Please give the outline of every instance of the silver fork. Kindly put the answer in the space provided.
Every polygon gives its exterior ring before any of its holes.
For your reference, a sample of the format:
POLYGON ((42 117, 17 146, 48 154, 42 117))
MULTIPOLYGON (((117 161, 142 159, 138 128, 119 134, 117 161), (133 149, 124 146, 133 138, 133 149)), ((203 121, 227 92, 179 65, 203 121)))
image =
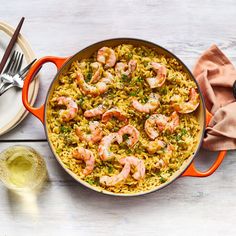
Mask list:
MULTIPOLYGON (((27 73, 30 68, 34 63, 37 59, 35 59, 30 63, 23 69, 17 73, 13 76, 10 76, 12 81, 8 86, 6 86, 0 90, 0 97, 3 94, 9 89, 13 87, 16 87, 23 88, 24 79, 25 79, 27 73)), ((38 73, 41 68, 41 66, 37 72, 36 72, 34 76, 38 73)), ((5 74, 3 74, 2 76, 4 79, 5 75, 5 74)), ((5 78, 6 80, 8 79, 6 78, 5 78)))
POLYGON ((23 60, 24 55, 22 53, 15 51, 14 51, 10 58, 10 59, 5 69, 4 70, 2 75, 1 76, 1 77, 0 92, 5 85, 13 82, 13 77, 21 68, 23 60))

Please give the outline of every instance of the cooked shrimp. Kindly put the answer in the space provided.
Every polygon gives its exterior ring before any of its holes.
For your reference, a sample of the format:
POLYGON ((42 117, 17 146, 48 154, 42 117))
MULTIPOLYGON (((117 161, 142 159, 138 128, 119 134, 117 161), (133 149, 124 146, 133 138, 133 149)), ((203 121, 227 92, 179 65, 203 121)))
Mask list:
POLYGON ((115 67, 116 72, 117 72, 121 75, 123 74, 127 76, 131 76, 132 72, 136 69, 137 63, 135 60, 130 60, 128 64, 123 62, 118 62, 115 67))
POLYGON ((77 127, 75 131, 77 136, 78 136, 81 141, 84 141, 88 143, 91 142, 91 143, 95 143, 101 140, 103 135, 102 128, 101 130, 100 123, 97 121, 91 121, 89 124, 89 128, 91 133, 90 134, 86 134, 80 127, 77 127))
POLYGON ((174 111, 170 117, 166 117, 165 115, 159 114, 155 114, 150 116, 145 122, 144 128, 146 133, 149 137, 149 138, 154 140, 155 139, 159 136, 159 132, 161 132, 164 130, 169 130, 172 134, 176 128, 179 124, 179 117, 177 113, 175 112, 174 111))
POLYGON ((126 140, 126 141, 128 145, 128 146, 132 147, 133 146, 138 142, 139 138, 139 132, 134 126, 130 125, 127 125, 123 127, 118 131, 118 133, 122 138, 124 134, 127 134, 131 136, 126 140))
POLYGON ((179 116, 177 112, 173 112, 170 117, 170 121, 167 125, 167 129, 169 129, 172 133, 175 129, 179 124, 179 116))
POLYGON ((175 149, 174 144, 173 146, 170 142, 170 144, 168 144, 166 149, 169 154, 172 154, 175 149))
POLYGON ((119 183, 127 179, 131 171, 131 167, 132 165, 135 169, 135 173, 132 176, 134 179, 139 180, 144 178, 145 174, 145 166, 144 161, 133 156, 128 156, 128 157, 120 159, 119 162, 124 166, 122 170, 118 175, 110 176, 102 176, 100 179, 100 183, 107 186, 114 186, 119 183))
POLYGON ((76 103, 72 98, 68 97, 60 96, 62 97, 57 98, 57 101, 59 105, 65 105, 67 108, 67 110, 61 110, 60 113, 61 118, 65 121, 69 121, 73 119, 76 115, 78 111, 78 107, 76 103))
POLYGON ((114 155, 109 149, 111 144, 115 142, 120 143, 122 142, 122 137, 117 133, 111 133, 104 137, 103 137, 99 145, 98 150, 99 155, 102 160, 105 161, 110 159, 115 156, 114 155))
POLYGON ((148 85, 149 83, 150 88, 154 88, 161 87, 165 82, 167 74, 167 70, 166 67, 158 63, 154 62, 152 62, 151 65, 156 74, 157 74, 156 77, 148 78, 146 78, 148 85))
POLYGON ((149 113, 153 111, 158 108, 158 107, 160 104, 159 100, 160 96, 157 94, 151 93, 149 97, 149 99, 147 103, 146 104, 142 104, 136 99, 133 100, 132 104, 135 109, 140 112, 149 113))
POLYGON ((127 122, 127 119, 125 115, 121 113, 121 111, 117 108, 113 108, 105 112, 102 116, 102 122, 107 123, 112 117, 116 117, 118 120, 122 121, 127 122))
POLYGON ((98 50, 97 57, 97 61, 103 64, 105 64, 105 68, 109 68, 114 66, 116 62, 116 56, 114 50, 110 48, 106 47, 102 47, 102 48, 98 50))
POLYGON ((127 162, 132 166, 135 168, 135 172, 132 176, 134 179, 139 180, 144 178, 145 174, 145 166, 144 161, 136 157, 132 156, 128 156, 128 157, 123 158, 118 161, 122 164, 126 164, 127 162))
POLYGON ((88 118, 99 116, 101 115, 106 111, 106 107, 104 105, 100 105, 92 109, 85 111, 84 114, 85 117, 88 118))
POLYGON ((81 90, 85 95, 90 94, 96 97, 97 96, 104 93, 108 90, 108 84, 112 82, 113 77, 112 76, 109 72, 105 72, 105 77, 103 78, 97 83, 93 85, 88 84, 84 79, 84 77, 82 73, 80 72, 78 72, 76 80, 81 90))
POLYGON ((84 161, 86 165, 85 169, 83 170, 83 174, 85 175, 89 175, 93 171, 95 163, 95 158, 93 154, 90 150, 80 147, 79 147, 75 149, 72 154, 73 157, 84 161))
POLYGON ((129 174, 131 169, 130 164, 129 162, 126 162, 122 170, 119 174, 112 176, 104 176, 100 177, 100 183, 107 186, 114 186, 119 183, 123 181, 124 180, 126 180, 129 174))
POLYGON ((153 141, 150 141, 147 147, 147 150, 149 154, 153 154, 162 149, 166 146, 165 142, 164 142, 160 140, 157 139, 153 141))
POLYGON ((165 127, 168 121, 168 118, 165 116, 161 114, 153 114, 155 115, 151 115, 145 122, 144 128, 146 133, 150 138, 154 140, 155 139, 159 136, 159 131, 164 130, 165 127))
POLYGON ((174 105, 174 109, 175 108, 177 112, 182 113, 190 113, 196 110, 199 105, 199 95, 195 89, 193 88, 191 88, 189 94, 189 98, 188 102, 183 103, 174 105))
POLYGON ((156 168, 159 169, 163 168, 166 164, 163 159, 159 159, 157 163, 155 165, 156 168))
POLYGON ((102 71, 101 64, 97 62, 93 62, 95 63, 91 63, 90 65, 92 68, 93 69, 94 73, 90 81, 90 83, 96 83, 100 80, 102 71))

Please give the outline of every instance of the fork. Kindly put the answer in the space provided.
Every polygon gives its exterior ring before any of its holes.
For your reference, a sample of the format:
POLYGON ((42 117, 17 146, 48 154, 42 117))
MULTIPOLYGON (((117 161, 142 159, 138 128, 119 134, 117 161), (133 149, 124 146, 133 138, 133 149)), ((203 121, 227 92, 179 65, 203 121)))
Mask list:
POLYGON ((25 56, 21 53, 16 51, 14 51, 2 75, 1 76, 0 92, 2 89, 6 84, 13 83, 13 77, 16 73, 20 71, 23 61, 23 57, 25 56))
MULTIPOLYGON (((33 61, 29 63, 26 67, 17 73, 13 76, 11 76, 12 81, 9 85, 4 88, 0 90, 0 96, 6 92, 7 90, 13 87, 16 87, 23 88, 24 79, 25 79, 27 73, 30 68, 34 63, 37 59, 34 59, 33 61)), ((41 66, 37 72, 36 72, 34 76, 38 73, 41 68, 41 66)), ((4 77, 4 74, 1 76, 4 77)))

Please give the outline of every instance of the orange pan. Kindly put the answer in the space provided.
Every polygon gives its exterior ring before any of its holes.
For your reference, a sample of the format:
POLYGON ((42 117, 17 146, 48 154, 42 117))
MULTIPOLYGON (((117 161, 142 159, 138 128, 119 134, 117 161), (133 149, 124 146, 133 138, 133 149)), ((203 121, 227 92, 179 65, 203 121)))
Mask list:
POLYGON ((51 56, 44 57, 38 60, 31 68, 25 80, 22 95, 23 103, 27 110, 39 119, 43 123, 47 139, 51 149, 57 160, 66 171, 77 181, 91 189, 100 192, 111 195, 120 196, 134 196, 146 194, 160 189, 175 181, 178 177, 183 176, 202 177, 206 177, 214 173, 225 157, 226 151, 219 152, 216 160, 213 164, 207 171, 203 172, 197 169, 194 164, 194 159, 201 146, 205 131, 205 128, 208 124, 211 118, 211 114, 206 109, 200 87, 190 71, 182 61, 172 53, 158 45, 144 40, 129 38, 116 38, 102 41, 89 46, 70 57, 63 58, 51 56), (196 115, 200 124, 200 129, 197 146, 193 155, 184 162, 180 169, 173 174, 167 182, 148 191, 144 191, 132 194, 122 194, 112 193, 92 186, 78 177, 73 172, 66 168, 64 166, 50 141, 48 134, 48 126, 46 121, 46 117, 48 104, 53 92, 54 88, 58 83, 60 76, 67 71, 73 61, 88 58, 99 49, 104 46, 113 47, 123 43, 127 44, 131 44, 135 46, 145 46, 151 48, 155 51, 168 57, 174 58, 183 66, 183 70, 194 80, 200 93, 200 105, 196 111, 196 115), (48 90, 45 102, 41 107, 37 108, 31 107, 28 100, 28 92, 30 83, 36 73, 42 65, 49 62, 54 63, 57 68, 57 72, 48 90))

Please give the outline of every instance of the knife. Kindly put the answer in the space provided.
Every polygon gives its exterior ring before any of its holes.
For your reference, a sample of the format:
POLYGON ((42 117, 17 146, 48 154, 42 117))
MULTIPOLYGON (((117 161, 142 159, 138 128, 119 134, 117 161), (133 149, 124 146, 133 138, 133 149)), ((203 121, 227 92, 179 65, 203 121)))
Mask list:
POLYGON ((6 50, 0 63, 0 75, 8 59, 8 57, 9 57, 13 47, 14 47, 14 46, 16 42, 21 28, 25 18, 23 17, 22 17, 12 37, 8 45, 6 50))

